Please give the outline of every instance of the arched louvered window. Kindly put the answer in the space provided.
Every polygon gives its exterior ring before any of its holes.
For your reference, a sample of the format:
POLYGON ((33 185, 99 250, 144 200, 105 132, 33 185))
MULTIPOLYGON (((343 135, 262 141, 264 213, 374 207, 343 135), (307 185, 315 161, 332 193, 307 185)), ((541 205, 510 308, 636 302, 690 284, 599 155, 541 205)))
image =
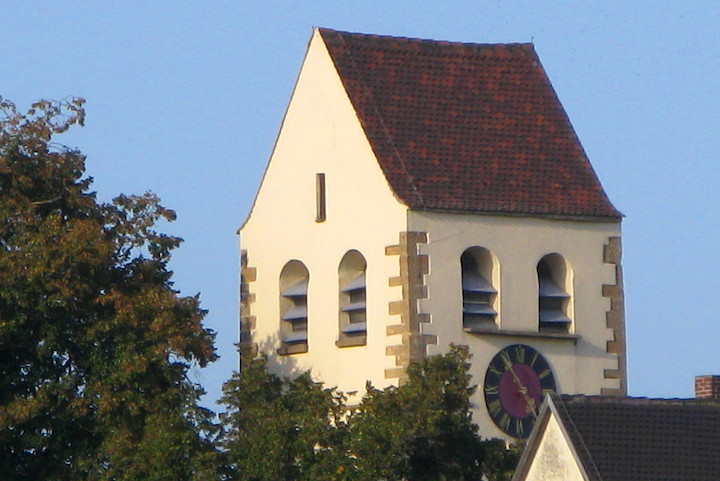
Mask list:
POLYGON ((486 249, 478 247, 472 247, 464 252, 461 257, 463 306, 463 327, 470 330, 475 329, 497 328, 496 320, 497 312, 495 305, 497 291, 492 284, 494 263, 490 252, 486 249))
POLYGON ((280 291, 281 340, 282 342, 281 353, 288 354, 307 352, 308 346, 308 309, 307 298, 309 279, 309 272, 302 262, 294 260, 287 263, 281 272, 279 285, 280 291))
POLYGON ((568 270, 565 260, 559 254, 551 254, 544 257, 537 265, 539 310, 539 331, 565 333, 570 332, 572 322, 569 316, 569 309, 571 298, 568 288, 568 270))
POLYGON ((340 263, 338 271, 339 287, 339 336, 337 345, 341 347, 353 346, 366 344, 367 320, 366 275, 367 264, 365 258, 357 250, 351 250, 344 255, 340 263))

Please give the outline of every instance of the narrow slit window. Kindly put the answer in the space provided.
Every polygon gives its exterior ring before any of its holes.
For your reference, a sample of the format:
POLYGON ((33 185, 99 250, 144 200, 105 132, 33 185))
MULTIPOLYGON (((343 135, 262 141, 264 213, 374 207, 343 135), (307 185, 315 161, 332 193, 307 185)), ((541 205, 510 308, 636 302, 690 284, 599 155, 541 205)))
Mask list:
POLYGON ((325 173, 316 173, 316 222, 324 222, 326 219, 326 192, 325 173))

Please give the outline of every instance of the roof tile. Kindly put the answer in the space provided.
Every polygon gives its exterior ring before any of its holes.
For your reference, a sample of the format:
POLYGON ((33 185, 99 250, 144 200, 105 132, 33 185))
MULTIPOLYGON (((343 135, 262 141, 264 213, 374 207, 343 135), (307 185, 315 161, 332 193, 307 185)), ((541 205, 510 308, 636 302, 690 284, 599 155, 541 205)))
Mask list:
POLYGON ((602 481, 714 481, 720 478, 720 403, 713 401, 669 399, 623 398, 565 395, 558 405, 564 424, 572 429, 570 434, 576 447, 582 447, 585 452, 580 454, 586 464, 592 463, 602 481))
POLYGON ((617 218, 621 216, 608 199, 584 152, 531 44, 469 44, 360 34, 319 29, 341 79, 385 175, 398 198, 411 208, 564 217, 617 218))

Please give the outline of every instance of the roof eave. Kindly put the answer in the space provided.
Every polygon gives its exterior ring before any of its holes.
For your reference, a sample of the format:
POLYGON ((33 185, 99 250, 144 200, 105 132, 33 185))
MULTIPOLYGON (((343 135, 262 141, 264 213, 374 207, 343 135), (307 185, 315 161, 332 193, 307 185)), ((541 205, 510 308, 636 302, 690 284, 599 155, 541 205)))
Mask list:
POLYGON ((574 221, 583 222, 606 222, 617 223, 622 221, 624 215, 618 212, 618 216, 602 216, 584 215, 541 213, 531 213, 504 211, 474 210, 453 209, 431 208, 415 207, 409 206, 410 211, 423 212, 427 212, 447 214, 481 215, 488 216, 516 217, 535 218, 540 218, 552 220, 574 221))

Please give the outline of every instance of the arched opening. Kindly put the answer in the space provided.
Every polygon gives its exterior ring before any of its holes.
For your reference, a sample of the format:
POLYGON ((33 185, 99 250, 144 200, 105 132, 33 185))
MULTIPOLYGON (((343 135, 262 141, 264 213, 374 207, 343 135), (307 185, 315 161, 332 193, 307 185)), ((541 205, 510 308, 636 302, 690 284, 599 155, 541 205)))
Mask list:
POLYGON ((537 266, 539 315, 538 324, 539 331, 567 333, 571 331, 572 322, 569 313, 571 300, 567 262, 558 254, 549 254, 542 258, 537 266))
POLYGON ((303 263, 293 259, 285 265, 281 272, 279 281, 280 293, 280 316, 282 348, 283 353, 289 354, 307 351, 308 341, 308 312, 307 297, 309 281, 309 272, 303 263))
POLYGON ((342 347, 358 345, 366 344, 367 322, 366 269, 367 265, 365 258, 361 253, 355 250, 351 250, 344 255, 338 268, 339 290, 339 337, 337 345, 342 347))
POLYGON ((496 320, 497 314, 496 303, 497 291, 492 285, 494 265, 493 258, 488 250, 480 247, 472 247, 463 252, 461 259, 463 306, 463 328, 468 329, 492 329, 497 327, 496 320))

